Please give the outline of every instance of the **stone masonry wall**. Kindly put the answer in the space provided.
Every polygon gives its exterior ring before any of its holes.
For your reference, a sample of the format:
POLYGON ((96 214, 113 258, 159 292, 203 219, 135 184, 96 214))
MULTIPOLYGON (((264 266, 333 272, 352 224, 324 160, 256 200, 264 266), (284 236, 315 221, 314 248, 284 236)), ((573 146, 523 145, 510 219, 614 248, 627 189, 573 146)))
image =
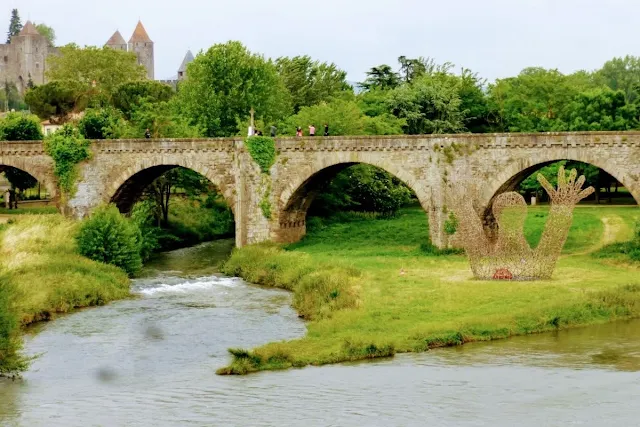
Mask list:
MULTIPOLYGON (((366 163, 382 168, 405 182, 415 193, 427 215, 432 242, 441 248, 448 245, 447 237, 443 230, 447 215, 447 194, 452 186, 476 198, 479 214, 487 209, 495 195, 512 189, 538 167, 553 161, 567 159, 590 163, 605 170, 625 185, 636 199, 640 202, 640 132, 602 132, 596 133, 494 134, 413 136, 283 138, 275 142, 279 154, 268 178, 263 175, 244 147, 242 138, 193 140, 120 140, 94 142, 92 159, 80 165, 81 175, 74 197, 66 205, 75 217, 85 216, 98 205, 110 202, 126 193, 128 197, 134 197, 144 183, 155 178, 172 166, 181 166, 195 170, 209 179, 218 187, 233 210, 236 220, 236 238, 238 246, 268 240, 287 242, 299 240, 306 233, 306 213, 320 184, 329 180, 342 169, 356 163, 366 163), (265 218, 260 205, 266 193, 273 213, 270 219, 265 218)), ((56 194, 51 160, 43 151, 41 143, 0 142, 0 165, 18 167, 42 181, 51 194, 56 194)))

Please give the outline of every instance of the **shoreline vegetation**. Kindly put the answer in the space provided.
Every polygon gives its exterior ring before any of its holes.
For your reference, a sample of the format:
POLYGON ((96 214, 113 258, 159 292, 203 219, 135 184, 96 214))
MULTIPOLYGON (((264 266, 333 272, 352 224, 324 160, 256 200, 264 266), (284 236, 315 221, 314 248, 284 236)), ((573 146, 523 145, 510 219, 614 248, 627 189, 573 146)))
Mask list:
MULTIPOLYGON (((237 275, 255 284, 286 289, 293 291, 293 306, 307 322, 307 335, 301 339, 267 344, 252 350, 230 348, 231 364, 216 371, 220 375, 237 374, 393 356, 397 353, 420 352, 435 348, 583 326, 640 317, 640 265, 624 252, 617 250, 620 245, 628 249, 632 243, 616 243, 640 238, 633 226, 640 217, 640 211, 633 207, 578 207, 575 212, 573 226, 552 280, 530 282, 482 281, 473 279, 465 256, 435 253, 423 244, 429 239, 426 216, 420 208, 405 208, 393 219, 368 218, 362 215, 341 215, 340 222, 316 219, 309 221, 308 235, 300 242, 286 246, 264 244, 235 249, 223 268, 224 274, 237 275)), ((539 240, 549 207, 530 207, 526 228, 527 239, 533 246, 539 240)))
POLYGON ((66 219, 59 215, 34 215, 19 216, 12 224, 1 225, 0 231, 0 375, 15 375, 27 369, 31 359, 22 354, 22 328, 35 322, 52 319, 56 314, 67 313, 80 308, 103 305, 112 301, 129 297, 129 279, 123 271, 116 267, 92 261, 77 253, 75 237, 80 223, 66 219))

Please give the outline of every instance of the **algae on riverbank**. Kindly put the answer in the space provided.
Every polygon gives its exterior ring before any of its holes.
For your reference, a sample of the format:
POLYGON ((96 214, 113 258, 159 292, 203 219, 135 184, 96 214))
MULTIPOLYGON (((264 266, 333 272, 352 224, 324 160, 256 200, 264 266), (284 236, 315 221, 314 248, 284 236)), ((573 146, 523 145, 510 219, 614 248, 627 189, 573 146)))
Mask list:
MULTIPOLYGON (((341 266, 363 272, 358 282, 358 306, 333 311, 332 315, 308 322, 308 336, 298 340, 264 345, 252 351, 233 350, 233 363, 217 372, 221 374, 241 374, 259 370, 332 363, 365 358, 390 356, 397 352, 424 351, 431 348, 587 325, 640 316, 640 276, 638 267, 596 261, 587 254, 601 245, 605 226, 601 218, 614 216, 630 226, 640 213, 636 208, 578 207, 565 249, 553 279, 533 282, 478 281, 473 279, 466 258, 454 255, 430 257, 419 249, 427 239, 426 215, 418 208, 406 209, 395 219, 325 224, 311 231, 303 241, 283 249, 258 246, 243 248, 234 252, 227 265, 234 265, 234 272, 251 281, 282 287, 281 278, 297 275, 303 265, 318 271, 328 265, 335 269, 341 266)), ((531 208, 527 226, 527 239, 535 244, 546 214, 546 207, 531 208)), ((315 293, 311 286, 305 290, 293 287, 294 293, 315 293)), ((618 238, 630 238, 631 234, 620 231, 618 238)))
POLYGON ((57 313, 65 313, 77 308, 105 304, 114 300, 129 297, 129 280, 123 271, 115 267, 95 262, 77 254, 75 238, 78 224, 59 215, 31 215, 17 218, 13 224, 5 225, 0 233, 0 273, 5 289, 11 289, 6 293, 8 313, 0 314, 0 333, 13 343, 4 353, 0 352, 0 373, 18 369, 8 369, 19 365, 9 362, 14 359, 20 350, 21 342, 16 339, 16 328, 41 320, 47 320, 57 313))

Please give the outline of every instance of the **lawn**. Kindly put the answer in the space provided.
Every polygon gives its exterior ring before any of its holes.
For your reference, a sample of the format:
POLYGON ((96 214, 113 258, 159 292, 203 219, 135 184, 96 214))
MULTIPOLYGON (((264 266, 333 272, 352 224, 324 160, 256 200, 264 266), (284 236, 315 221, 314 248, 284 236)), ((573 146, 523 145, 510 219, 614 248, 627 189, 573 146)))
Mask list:
MULTIPOLYGON (((640 210, 633 207, 580 207, 575 209, 574 222, 565 249, 552 280, 532 282, 481 281, 473 279, 466 258, 460 255, 431 256, 419 248, 428 239, 427 216, 418 208, 406 209, 395 219, 358 220, 340 223, 314 220, 305 239, 282 250, 273 246, 255 246, 236 250, 227 264, 227 272, 241 275, 257 283, 287 288, 294 292, 294 306, 309 322, 307 336, 299 340, 268 344, 252 351, 233 349, 233 363, 218 373, 243 373, 265 369, 276 369, 392 355, 396 352, 422 351, 436 347, 586 325, 640 316, 640 266, 632 264, 622 264, 594 258, 589 254, 608 243, 632 238, 634 220, 640 217, 640 210), (308 285, 309 278, 323 273, 331 278, 322 278, 322 286, 316 289, 308 285), (310 301, 315 304, 313 309, 307 308, 310 301)), ((539 239, 548 208, 541 206, 530 209, 525 231, 528 239, 534 246, 539 239)))

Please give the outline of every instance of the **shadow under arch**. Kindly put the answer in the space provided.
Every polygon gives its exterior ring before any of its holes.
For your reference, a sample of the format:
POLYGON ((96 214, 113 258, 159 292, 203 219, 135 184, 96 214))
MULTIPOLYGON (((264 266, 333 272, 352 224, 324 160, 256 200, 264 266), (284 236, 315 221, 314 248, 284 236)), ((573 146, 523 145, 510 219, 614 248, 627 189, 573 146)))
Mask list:
POLYGON ((55 202, 57 207, 57 200, 58 202, 57 193, 58 195, 56 184, 53 180, 39 172, 39 171, 20 162, 20 164, 12 162, 4 158, 0 165, 0 174, 12 169, 17 170, 29 175, 44 188, 49 196, 49 199, 55 202))
POLYGON ((129 213, 134 205, 141 197, 145 189, 157 179, 167 172, 174 169, 179 168, 187 169, 196 172, 205 178, 215 186, 231 209, 235 217, 235 204, 218 182, 210 177, 208 172, 205 168, 192 167, 175 164, 161 164, 147 167, 141 166, 127 169, 122 175, 120 179, 112 185, 112 190, 108 193, 113 195, 107 201, 116 205, 121 213, 129 213))
MULTIPOLYGON (((397 169, 377 162, 352 160, 350 161, 322 162, 322 164, 313 165, 308 168, 294 180, 288 183, 281 193, 278 200, 279 206, 279 229, 273 240, 283 243, 292 243, 301 239, 306 233, 306 219, 308 211, 318 194, 327 187, 338 174, 348 168, 357 165, 368 165, 387 172, 405 184, 415 195, 427 215, 427 225, 432 209, 431 195, 417 179, 404 169, 397 169)), ((430 228, 430 232, 433 238, 434 230, 430 228)))

